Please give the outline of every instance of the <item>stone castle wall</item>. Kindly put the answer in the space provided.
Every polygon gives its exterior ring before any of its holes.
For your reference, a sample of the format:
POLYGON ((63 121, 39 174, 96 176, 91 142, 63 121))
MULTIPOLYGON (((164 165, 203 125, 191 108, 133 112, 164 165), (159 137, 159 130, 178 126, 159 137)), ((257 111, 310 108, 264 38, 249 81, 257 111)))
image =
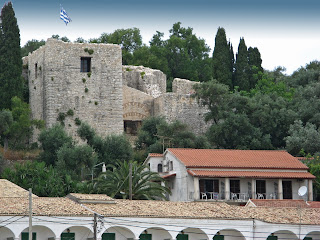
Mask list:
POLYGON ((123 69, 123 84, 146 93, 155 98, 166 92, 166 75, 162 72, 159 70, 151 69, 146 67, 140 66, 128 66, 124 65, 122 69, 123 69))
POLYGON ((140 121, 144 119, 153 115, 153 104, 154 98, 151 96, 145 93, 135 89, 127 86, 123 86, 123 120, 140 121))
POLYGON ((173 82, 173 93, 166 93, 159 97, 155 99, 154 104, 154 112, 155 116, 164 116, 167 121, 170 122, 177 120, 188 125, 189 129, 197 135, 204 134, 207 130, 209 126, 204 120, 204 116, 209 110, 198 103, 197 99, 193 97, 194 90, 193 86, 200 83, 195 82, 184 79, 175 78, 173 82))
POLYGON ((29 78, 30 100, 33 118, 42 119, 46 121, 46 127, 50 127, 57 122, 58 116, 65 115, 64 123, 67 131, 73 136, 75 136, 77 127, 74 120, 77 118, 90 124, 97 132, 103 136, 113 133, 118 134, 123 133, 122 102, 122 75, 121 50, 118 45, 108 44, 97 44, 67 43, 49 38, 45 45, 28 56, 29 78), (89 73, 80 71, 80 67, 81 57, 91 58, 91 72, 89 73), (73 112, 73 116, 66 114, 73 112))
MULTIPOLYGON (((28 64, 28 68, 23 74, 29 77, 30 104, 32 113, 32 118, 45 120, 46 127, 50 127, 59 121, 64 123, 66 131, 76 139, 77 119, 86 122, 94 128, 99 135, 105 136, 109 134, 121 134, 124 130, 128 133, 136 133, 143 120, 150 116, 164 116, 169 123, 178 120, 188 125, 195 134, 203 134, 209 126, 203 120, 207 109, 200 106, 197 101, 192 95, 195 82, 183 79, 173 79, 173 93, 166 93, 166 75, 160 71, 140 66, 122 66, 121 50, 119 45, 106 44, 67 43, 49 38, 46 44, 24 58, 24 65, 28 64), (81 71, 81 58, 91 58, 91 68, 90 73, 81 71)), ((36 141, 37 132, 32 140, 36 141)))
POLYGON ((176 78, 173 80, 172 87, 172 92, 179 94, 186 94, 190 95, 194 93, 195 93, 194 86, 195 85, 200 83, 198 82, 196 82, 185 79, 176 78))
POLYGON ((204 120, 204 115, 209 111, 205 108, 200 106, 198 102, 195 98, 188 94, 166 93, 154 100, 154 116, 164 116, 167 122, 171 123, 177 120, 187 125, 191 131, 198 135, 204 134, 207 130, 209 126, 204 120))

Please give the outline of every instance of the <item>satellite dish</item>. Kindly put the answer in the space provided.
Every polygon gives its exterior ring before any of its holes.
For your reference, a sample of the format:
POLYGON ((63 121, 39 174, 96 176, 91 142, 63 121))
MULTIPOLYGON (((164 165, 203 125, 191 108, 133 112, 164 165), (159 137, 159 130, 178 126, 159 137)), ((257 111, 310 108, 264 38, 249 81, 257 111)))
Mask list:
POLYGON ((298 195, 302 197, 303 196, 307 193, 307 187, 305 186, 301 186, 298 191, 298 195))

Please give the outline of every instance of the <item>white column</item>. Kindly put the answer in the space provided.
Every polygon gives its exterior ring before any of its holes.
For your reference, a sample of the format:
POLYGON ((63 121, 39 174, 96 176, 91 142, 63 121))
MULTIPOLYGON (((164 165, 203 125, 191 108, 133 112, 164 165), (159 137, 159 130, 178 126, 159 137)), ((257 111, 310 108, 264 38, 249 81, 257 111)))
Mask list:
POLYGON ((230 200, 230 179, 229 178, 225 178, 225 200, 230 200))
POLYGON ((283 190, 282 179, 279 179, 278 182, 278 199, 282 200, 283 198, 283 190))
POLYGON ((308 182, 308 199, 309 201, 313 201, 313 184, 312 179, 309 179, 308 182))
POLYGON ((198 177, 194 177, 194 200, 199 200, 200 198, 200 192, 199 183, 199 179, 198 177))
POLYGON ((252 199, 256 199, 256 179, 253 178, 252 181, 251 185, 252 199))

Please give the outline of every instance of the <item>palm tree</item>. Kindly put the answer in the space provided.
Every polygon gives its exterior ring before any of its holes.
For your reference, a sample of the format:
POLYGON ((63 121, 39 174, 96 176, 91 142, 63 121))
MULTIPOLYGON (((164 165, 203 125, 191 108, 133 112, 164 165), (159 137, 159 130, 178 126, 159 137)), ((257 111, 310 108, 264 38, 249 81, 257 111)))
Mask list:
MULTIPOLYGON (((166 194, 171 192, 167 187, 163 186, 164 180, 158 173, 152 172, 150 170, 147 166, 134 161, 132 164, 132 198, 136 200, 140 199, 149 200, 153 199, 162 200, 166 199, 166 194)), ((107 172, 100 174, 96 181, 95 186, 97 192, 106 194, 111 197, 118 198, 129 199, 129 172, 130 166, 129 162, 125 161, 118 161, 115 165, 111 166, 112 170, 107 170, 107 172)))

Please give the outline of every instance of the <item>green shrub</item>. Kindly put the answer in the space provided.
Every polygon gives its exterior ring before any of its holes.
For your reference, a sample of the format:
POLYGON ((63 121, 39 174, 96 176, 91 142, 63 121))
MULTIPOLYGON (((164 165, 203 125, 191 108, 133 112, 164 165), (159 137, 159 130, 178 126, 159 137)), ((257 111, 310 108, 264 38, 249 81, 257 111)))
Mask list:
POLYGON ((141 72, 140 74, 142 79, 144 78, 145 74, 145 72, 141 72))
POLYGON ((68 117, 69 116, 73 116, 74 115, 74 111, 71 109, 70 108, 67 112, 68 117))
POLYGON ((91 55, 95 52, 93 51, 95 50, 86 48, 83 50, 91 55))
POLYGON ((57 121, 62 122, 64 121, 66 116, 65 113, 60 112, 58 115, 57 120, 57 121))
POLYGON ((74 120, 76 125, 79 126, 81 125, 81 120, 79 118, 75 118, 75 120, 74 120))

